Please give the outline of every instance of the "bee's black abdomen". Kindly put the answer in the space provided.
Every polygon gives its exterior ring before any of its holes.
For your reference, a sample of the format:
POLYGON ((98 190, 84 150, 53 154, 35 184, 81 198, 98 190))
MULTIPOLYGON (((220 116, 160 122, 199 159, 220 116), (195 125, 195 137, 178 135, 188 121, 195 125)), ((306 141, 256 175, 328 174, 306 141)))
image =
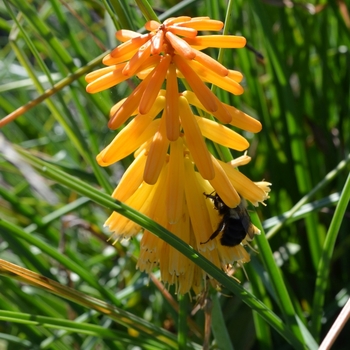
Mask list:
POLYGON ((249 215, 246 209, 245 203, 241 201, 241 202, 237 207, 233 208, 228 207, 222 200, 217 193, 213 194, 214 193, 208 194, 204 193, 205 196, 213 201, 214 207, 218 212, 222 219, 218 226, 216 230, 209 238, 206 242, 201 242, 202 245, 213 239, 217 237, 220 232, 222 232, 220 239, 221 245, 226 246, 233 247, 239 245, 245 238, 248 233, 251 241, 252 237, 250 233, 250 227, 252 226, 249 215))
POLYGON ((232 247, 240 244, 242 241, 246 236, 246 230, 242 223, 243 222, 239 219, 238 219, 230 217, 225 219, 225 225, 220 241, 223 246, 228 246, 232 247))

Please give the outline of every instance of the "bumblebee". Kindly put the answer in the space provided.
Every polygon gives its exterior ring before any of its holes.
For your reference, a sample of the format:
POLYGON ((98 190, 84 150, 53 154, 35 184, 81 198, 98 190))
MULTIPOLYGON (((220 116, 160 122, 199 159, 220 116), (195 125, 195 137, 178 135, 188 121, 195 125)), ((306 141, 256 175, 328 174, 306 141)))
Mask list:
POLYGON ((260 232, 252 223, 249 214, 248 214, 246 201, 242 198, 241 202, 236 208, 230 208, 225 204, 217 193, 213 194, 208 194, 204 193, 205 196, 213 201, 215 209, 219 211, 219 215, 223 217, 216 230, 209 238, 206 242, 201 242, 202 245, 217 237, 221 231, 222 235, 220 241, 223 246, 228 246, 233 247, 238 245, 246 238, 249 242, 253 239, 255 234, 259 234, 260 232))

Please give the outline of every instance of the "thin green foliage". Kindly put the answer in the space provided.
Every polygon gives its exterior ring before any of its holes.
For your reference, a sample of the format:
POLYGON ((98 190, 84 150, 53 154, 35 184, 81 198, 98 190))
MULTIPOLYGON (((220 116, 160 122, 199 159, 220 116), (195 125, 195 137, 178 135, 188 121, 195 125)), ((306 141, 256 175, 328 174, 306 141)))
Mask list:
MULTIPOLYGON (((160 288, 136 269, 135 262, 139 254, 139 237, 126 244, 108 242, 109 233, 102 228, 105 220, 113 209, 153 232, 195 262, 222 285, 221 293, 209 289, 207 299, 213 298, 211 346, 228 349, 316 348, 328 332, 349 294, 350 287, 348 251, 350 247, 348 213, 349 192, 350 106, 350 46, 348 10, 339 2, 315 6, 311 3, 276 6, 276 2, 244 1, 185 0, 175 5, 173 1, 72 1, 25 2, 18 0, 6 0, 0 7, 0 92, 0 120, 22 106, 30 107, 25 114, 0 129, 0 258, 52 280, 59 292, 54 295, 41 286, 32 287, 29 280, 19 282, 16 276, 1 271, 6 277, 0 276, 0 341, 10 347, 62 349, 81 348, 122 349, 138 346, 143 349, 166 348, 200 348, 205 337, 188 324, 188 317, 199 329, 204 329, 205 319, 203 309, 191 315, 195 302, 186 296, 177 297, 170 288, 171 304, 160 288), (243 72, 245 92, 242 96, 233 96, 219 89, 214 90, 221 100, 242 110, 263 122, 263 131, 256 135, 244 133, 251 145, 248 151, 253 161, 240 170, 254 181, 266 180, 273 183, 270 199, 252 215, 255 224, 270 230, 253 241, 250 253, 252 260, 245 268, 248 280, 240 268, 235 271, 240 283, 225 275, 194 250, 160 226, 123 204, 111 199, 110 194, 124 170, 132 161, 132 156, 105 170, 98 166, 94 158, 116 134, 107 129, 109 109, 131 91, 136 81, 93 95, 87 95, 83 76, 101 63, 102 58, 117 44, 112 32, 120 28, 140 30, 148 19, 161 20, 177 15, 206 16, 225 21, 225 34, 243 34, 247 38, 248 48, 236 50, 207 51, 226 66, 243 72), (125 324, 107 312, 108 307, 123 313, 125 324), (107 307, 91 311, 93 303, 107 307), (126 329, 134 323, 134 330, 126 329)), ((212 152, 226 160, 241 154, 210 145, 212 152)), ((337 349, 347 349, 347 324, 334 345, 337 349)))

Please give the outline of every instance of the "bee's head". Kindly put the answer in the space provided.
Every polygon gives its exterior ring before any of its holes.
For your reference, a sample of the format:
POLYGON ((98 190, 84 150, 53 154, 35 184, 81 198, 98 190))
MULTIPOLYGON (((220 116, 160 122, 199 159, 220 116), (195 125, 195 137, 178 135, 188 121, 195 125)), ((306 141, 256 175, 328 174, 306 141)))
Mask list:
POLYGON ((226 205, 222 200, 218 194, 216 193, 213 200, 214 202, 215 208, 220 211, 221 210, 226 207, 226 205))

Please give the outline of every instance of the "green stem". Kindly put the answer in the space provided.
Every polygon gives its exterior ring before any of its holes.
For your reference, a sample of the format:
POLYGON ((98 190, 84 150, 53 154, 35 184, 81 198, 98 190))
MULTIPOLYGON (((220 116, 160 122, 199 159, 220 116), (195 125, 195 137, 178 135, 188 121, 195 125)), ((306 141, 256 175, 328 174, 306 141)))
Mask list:
MULTIPOLYGON (((282 274, 275 261, 273 253, 264 233, 263 228, 259 227, 261 231, 261 235, 255 237, 255 239, 260 252, 262 252, 261 257, 263 263, 271 281, 277 300, 279 307, 282 312, 285 319, 291 330, 301 343, 305 343, 296 318, 296 313, 288 293, 287 289, 283 280, 282 274)), ((257 222, 258 217, 255 212, 251 215, 253 220, 257 225, 261 224, 257 222)))

